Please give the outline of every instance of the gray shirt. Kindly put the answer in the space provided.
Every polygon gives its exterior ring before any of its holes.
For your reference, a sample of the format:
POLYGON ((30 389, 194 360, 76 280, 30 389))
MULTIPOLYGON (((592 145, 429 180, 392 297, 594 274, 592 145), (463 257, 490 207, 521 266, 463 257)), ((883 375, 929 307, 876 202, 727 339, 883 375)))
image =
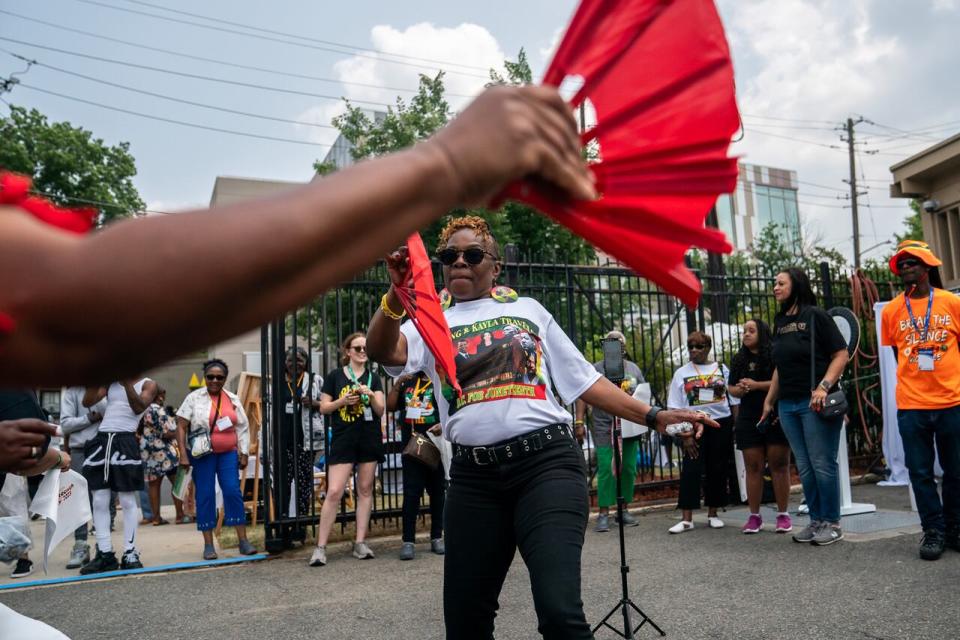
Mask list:
POLYGON ((84 407, 82 402, 86 387, 77 386, 63 389, 61 393, 61 403, 60 426, 65 436, 70 435, 70 449, 80 449, 92 438, 97 434, 101 420, 91 421, 89 413, 96 412, 102 417, 105 413, 107 402, 105 398, 89 408, 84 407))
MULTIPOLYGON (((595 446, 611 446, 611 434, 613 423, 613 416, 597 408, 592 408, 592 432, 595 446)), ((645 381, 639 366, 630 361, 624 361, 625 377, 620 387, 629 394, 633 394, 639 384, 645 381)), ((603 362, 599 361, 592 366, 601 374, 605 373, 603 362)))

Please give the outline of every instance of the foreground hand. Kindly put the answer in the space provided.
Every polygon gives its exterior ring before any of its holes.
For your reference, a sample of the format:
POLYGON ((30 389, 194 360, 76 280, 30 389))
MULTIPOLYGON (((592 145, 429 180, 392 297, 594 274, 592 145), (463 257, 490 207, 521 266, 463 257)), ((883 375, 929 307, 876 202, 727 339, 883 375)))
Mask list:
MULTIPOLYGON (((409 287, 412 275, 410 269, 409 253, 406 246, 402 246, 397 249, 386 256, 385 260, 391 283, 394 287, 409 287)), ((395 311, 398 308, 394 307, 395 311)))
POLYGON ((37 464, 39 452, 46 443, 48 437, 53 437, 56 433, 56 426, 37 419, 22 419, 10 421, 0 421, 0 471, 15 472, 31 468, 37 464))
POLYGON ((442 150, 451 169, 458 179, 457 192, 459 202, 466 205, 484 205, 512 181, 526 177, 540 178, 565 195, 578 199, 593 199, 597 197, 592 177, 582 157, 576 122, 569 106, 553 87, 527 86, 518 87, 496 86, 485 91, 466 109, 427 143, 442 150))
POLYGON ((818 387, 812 392, 809 406, 812 410, 818 412, 822 410, 827 396, 827 391, 820 387, 818 387))
POLYGON ((715 428, 721 427, 717 422, 708 417, 705 413, 691 410, 671 410, 661 410, 657 415, 657 430, 663 432, 667 425, 683 422, 688 422, 694 425, 694 431, 691 435, 681 436, 685 439, 699 439, 702 434, 704 426, 715 428))

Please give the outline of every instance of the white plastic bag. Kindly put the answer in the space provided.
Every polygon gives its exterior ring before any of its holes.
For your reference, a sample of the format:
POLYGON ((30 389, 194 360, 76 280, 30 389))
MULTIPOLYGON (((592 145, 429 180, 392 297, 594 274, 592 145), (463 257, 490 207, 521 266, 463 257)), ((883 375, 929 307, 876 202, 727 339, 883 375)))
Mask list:
POLYGON ((0 517, 0 562, 10 563, 21 557, 31 548, 31 542, 27 522, 24 518, 8 516, 9 517, 0 517))
POLYGON ((30 507, 30 511, 46 518, 46 528, 43 567, 46 573, 49 556, 59 543, 72 534, 81 525, 89 522, 92 518, 88 494, 88 486, 84 476, 72 470, 62 472, 56 468, 46 472, 30 507))

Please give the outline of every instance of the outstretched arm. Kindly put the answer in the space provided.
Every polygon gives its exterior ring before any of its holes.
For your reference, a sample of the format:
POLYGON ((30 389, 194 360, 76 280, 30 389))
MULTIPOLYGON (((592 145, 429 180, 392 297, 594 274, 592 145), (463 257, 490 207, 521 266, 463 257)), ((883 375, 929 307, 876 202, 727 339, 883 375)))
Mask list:
MULTIPOLYGON (((651 406, 632 397, 624 392, 617 386, 605 378, 602 377, 583 393, 580 399, 590 405, 601 409, 606 412, 644 425, 651 406)), ((689 422, 695 425, 696 429, 695 433, 698 438, 704 426, 719 427, 717 423, 702 413, 690 410, 680 409, 663 409, 657 415, 656 429, 663 433, 668 425, 683 422, 689 422)))
POLYGON ((293 191, 262 201, 239 203, 208 211, 144 218, 116 224, 85 238, 50 229, 20 210, 0 207, 0 273, 5 284, 0 290, 0 309, 16 320, 16 330, 1 339, 0 384, 69 384, 129 376, 187 352, 254 328, 281 313, 304 303, 374 262, 408 235, 455 206, 485 203, 513 180, 526 176, 539 177, 574 197, 589 198, 596 194, 581 155, 573 115, 555 90, 542 87, 496 87, 485 92, 440 133, 413 149, 359 164, 293 191), (171 291, 164 314, 153 313, 153 291, 171 291), (216 309, 218 322, 203 321, 216 309))

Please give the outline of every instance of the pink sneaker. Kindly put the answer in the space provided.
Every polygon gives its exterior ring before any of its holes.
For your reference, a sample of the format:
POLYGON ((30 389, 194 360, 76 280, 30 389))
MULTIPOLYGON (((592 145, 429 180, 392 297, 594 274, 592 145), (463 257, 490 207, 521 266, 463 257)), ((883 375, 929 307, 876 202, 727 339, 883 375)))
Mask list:
POLYGON ((762 529, 763 524, 762 519, 758 514, 750 514, 748 519, 742 528, 742 533, 747 534, 754 534, 759 533, 762 529))
POLYGON ((779 514, 776 519, 776 533, 786 533, 792 531, 792 522, 790 516, 786 514, 779 514))

